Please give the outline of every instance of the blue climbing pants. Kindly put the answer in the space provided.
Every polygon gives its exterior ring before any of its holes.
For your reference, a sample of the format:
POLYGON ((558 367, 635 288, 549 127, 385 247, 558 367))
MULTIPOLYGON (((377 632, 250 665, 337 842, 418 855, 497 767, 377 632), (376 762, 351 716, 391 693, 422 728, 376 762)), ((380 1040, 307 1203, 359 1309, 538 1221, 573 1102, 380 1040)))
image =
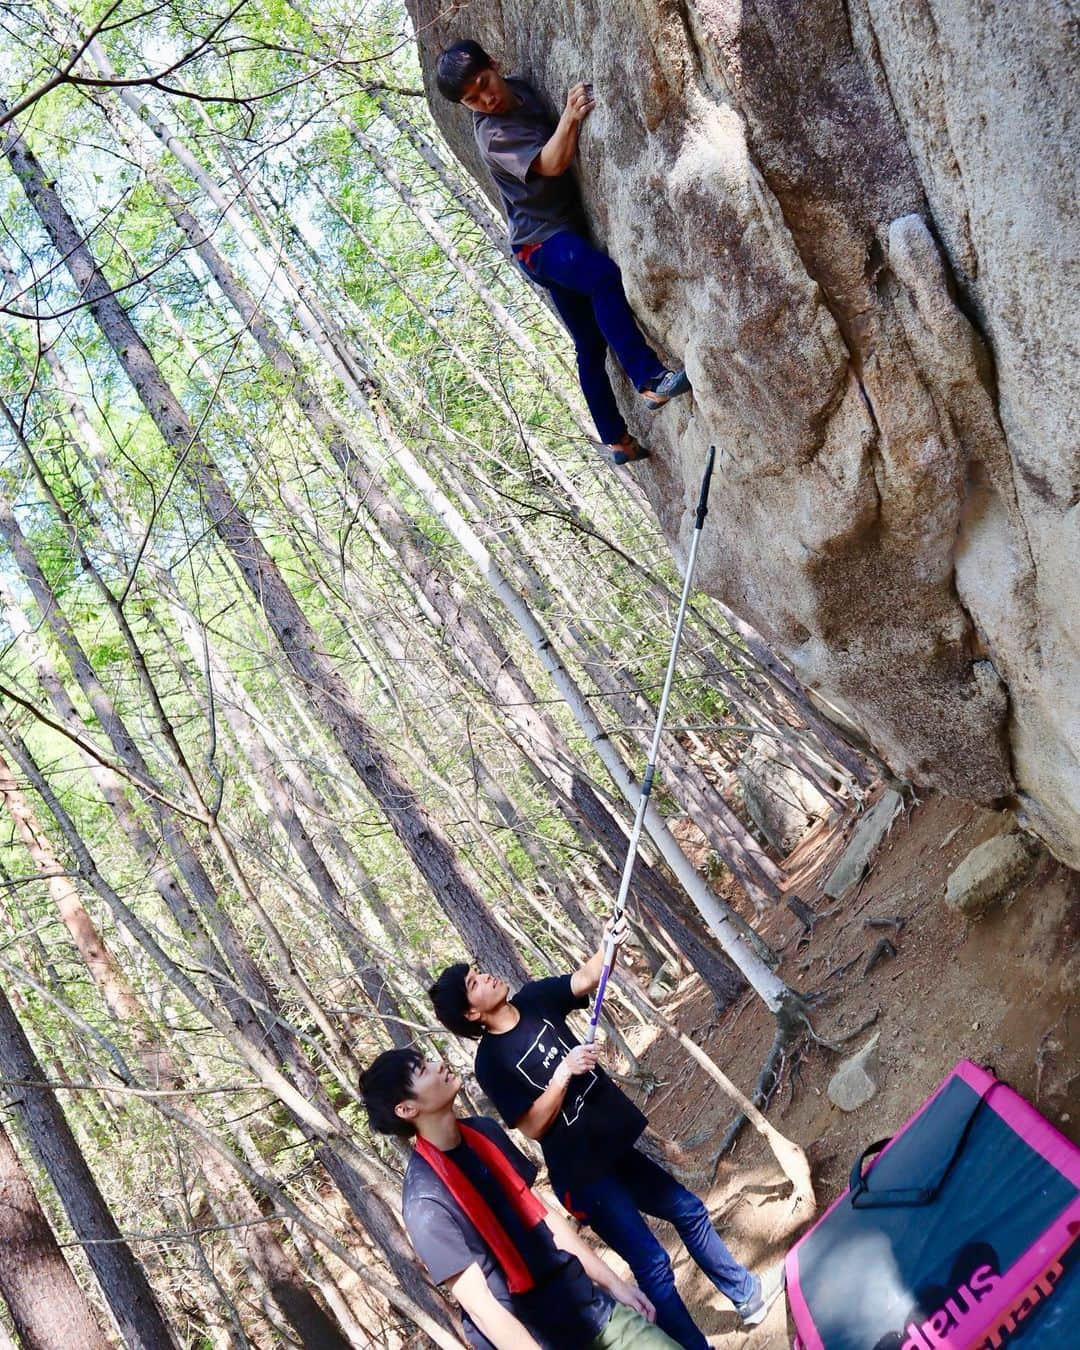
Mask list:
POLYGON ((711 1224, 705 1205, 657 1164, 635 1149, 624 1153, 610 1172, 565 1195, 571 1212, 587 1221, 597 1235, 627 1261, 639 1286, 656 1307, 656 1324, 685 1350, 707 1350, 707 1342, 678 1295, 670 1258, 643 1218, 643 1213, 672 1223, 690 1255, 715 1286, 736 1305, 746 1301, 754 1290, 753 1274, 735 1260, 711 1224))
POLYGON ((665 368, 643 338, 624 294, 620 271, 612 259, 575 232, 561 231, 536 247, 523 250, 526 256, 522 263, 528 275, 545 287, 575 343, 580 384, 601 441, 613 445, 627 433, 626 424, 618 408, 605 365, 606 350, 609 346, 633 385, 639 390, 649 381, 663 376, 665 368))

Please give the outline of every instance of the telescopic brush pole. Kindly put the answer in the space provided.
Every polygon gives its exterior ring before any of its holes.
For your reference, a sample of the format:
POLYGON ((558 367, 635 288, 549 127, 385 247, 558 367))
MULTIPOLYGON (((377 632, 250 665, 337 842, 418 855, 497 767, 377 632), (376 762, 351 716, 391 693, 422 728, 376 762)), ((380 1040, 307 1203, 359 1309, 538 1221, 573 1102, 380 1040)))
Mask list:
MULTIPOLYGON (((699 543, 705 518, 715 457, 715 446, 709 446, 696 511, 695 523, 664 684, 659 704, 649 758, 643 779, 612 919, 617 922, 624 913, 654 779, 656 765, 669 696, 673 681, 686 613, 690 598, 699 543)), ((614 938, 609 936, 605 945, 603 965, 585 1042, 590 1045, 594 1043, 615 952, 614 938)))

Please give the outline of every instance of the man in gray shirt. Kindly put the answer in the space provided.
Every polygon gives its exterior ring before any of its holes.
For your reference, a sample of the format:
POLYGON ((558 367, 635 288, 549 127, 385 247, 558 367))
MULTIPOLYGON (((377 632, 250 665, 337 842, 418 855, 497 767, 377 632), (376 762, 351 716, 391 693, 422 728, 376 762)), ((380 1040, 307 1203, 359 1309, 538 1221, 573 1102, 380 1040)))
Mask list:
POLYGON ((622 464, 647 457, 647 451, 632 437, 618 408, 604 362, 608 346, 648 406, 654 410, 691 388, 684 370, 667 371, 641 335, 627 301, 617 265, 590 242, 579 192, 569 170, 576 154, 580 125, 595 106, 590 85, 577 84, 570 90, 559 122, 553 125, 536 91, 520 77, 504 77, 491 57, 475 41, 465 40, 445 49, 438 59, 436 79, 443 96, 472 110, 476 140, 498 188, 508 222, 511 249, 528 275, 548 290, 575 343, 581 387, 601 439, 611 448, 613 463, 622 464))
POLYGON ((617 1276, 577 1234, 531 1190, 537 1172, 495 1121, 481 1117, 458 1117, 453 1107, 461 1082, 440 1060, 426 1059, 416 1049, 396 1049, 381 1053, 362 1077, 361 1090, 372 1129, 412 1139, 414 1147, 403 1181, 403 1218, 414 1247, 436 1284, 446 1284, 463 1308, 467 1343, 476 1350, 678 1350, 677 1344, 652 1323, 656 1312, 642 1290, 617 1276))

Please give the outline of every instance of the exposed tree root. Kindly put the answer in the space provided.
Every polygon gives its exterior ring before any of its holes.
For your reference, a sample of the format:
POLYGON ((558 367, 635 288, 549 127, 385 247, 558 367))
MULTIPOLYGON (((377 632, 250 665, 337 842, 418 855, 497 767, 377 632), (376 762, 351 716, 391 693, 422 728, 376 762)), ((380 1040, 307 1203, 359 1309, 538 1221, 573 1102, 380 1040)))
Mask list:
POLYGON ((859 1036, 875 1024, 880 1014, 879 1007, 859 1026, 843 1035, 833 1039, 827 1039, 820 1036, 808 1021, 806 1027, 807 1034, 814 1043, 834 1053, 839 1053, 842 1047, 859 1036))
MULTIPOLYGON (((751 1104, 758 1115, 765 1109, 779 1086, 788 1053, 800 1035, 807 1035, 812 1042, 834 1053, 839 1053, 842 1046, 861 1035, 875 1023, 880 1013, 879 1008, 860 1026, 836 1039, 827 1039, 819 1035, 812 1024, 809 1014, 811 1000, 792 993, 792 997, 776 1016, 777 1025, 772 1045, 757 1078, 751 1104)), ((748 1119, 762 1132, 744 1108, 728 1128, 721 1141, 716 1157, 722 1157, 733 1147, 748 1119)), ((805 1155, 800 1148, 799 1153, 805 1163, 805 1155)), ((792 1176, 785 1166, 785 1174, 792 1176)), ((785 1143, 791 1143, 781 1136, 785 1143)), ((777 1153, 778 1160, 784 1165, 777 1153)))
POLYGON ((898 915, 894 917, 876 916, 869 916, 863 920, 863 927, 874 929, 893 928, 898 938, 907 924, 907 916, 898 915))
POLYGON ((792 1184, 794 1209, 804 1208, 804 1217, 810 1217, 816 1210, 816 1202, 808 1159, 802 1148, 775 1129, 757 1106, 734 1085, 707 1054, 683 1033, 677 1033, 677 1038, 684 1048, 700 1066, 740 1108, 743 1115, 765 1139, 779 1165, 792 1184))
POLYGON ((643 1092, 648 1100, 665 1082, 649 1070, 639 1067, 627 1074, 617 1072, 607 1069, 608 1076, 614 1081, 625 1087, 637 1088, 643 1092))
POLYGON ((883 936, 877 943, 870 954, 863 969, 863 979, 867 977, 873 968, 882 960, 888 958, 895 958, 897 954, 897 949, 891 940, 883 936))
MULTIPOLYGON (((769 1052, 756 1080, 752 1100, 760 1109, 766 1110, 780 1080, 784 1059, 796 1036, 778 1026, 769 1052)), ((746 1112, 740 1112, 734 1119, 721 1140, 718 1156, 722 1157, 732 1148, 748 1119, 746 1112)))
POLYGON ((836 906, 823 912, 815 912, 796 895, 788 895, 785 899, 785 905, 803 926, 797 945, 801 949, 811 941, 814 931, 819 924, 839 912, 840 906, 836 906))

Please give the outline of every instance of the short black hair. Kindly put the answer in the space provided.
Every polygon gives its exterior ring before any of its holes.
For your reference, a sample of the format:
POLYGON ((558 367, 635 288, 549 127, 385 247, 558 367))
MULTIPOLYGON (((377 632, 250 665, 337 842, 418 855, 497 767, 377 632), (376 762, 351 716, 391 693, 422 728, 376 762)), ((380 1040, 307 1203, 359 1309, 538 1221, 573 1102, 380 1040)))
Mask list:
POLYGON ((394 1108, 412 1096, 412 1081, 424 1064, 424 1057, 416 1048, 386 1050, 378 1056, 361 1076, 360 1091, 372 1129, 379 1133, 410 1137, 416 1134, 415 1125, 397 1115, 394 1108))
POLYGON ((436 83, 443 96, 453 103, 460 103, 467 87, 472 80, 483 71, 492 67, 494 63, 489 54, 475 41, 468 39, 457 42, 443 50, 438 57, 436 68, 436 83))
POLYGON ((483 1027, 478 1020, 470 1020, 465 1015, 470 1007, 466 990, 466 978, 470 969, 469 964, 461 961, 444 969, 428 991, 439 1022, 450 1031, 460 1036, 476 1039, 483 1034, 483 1027))

